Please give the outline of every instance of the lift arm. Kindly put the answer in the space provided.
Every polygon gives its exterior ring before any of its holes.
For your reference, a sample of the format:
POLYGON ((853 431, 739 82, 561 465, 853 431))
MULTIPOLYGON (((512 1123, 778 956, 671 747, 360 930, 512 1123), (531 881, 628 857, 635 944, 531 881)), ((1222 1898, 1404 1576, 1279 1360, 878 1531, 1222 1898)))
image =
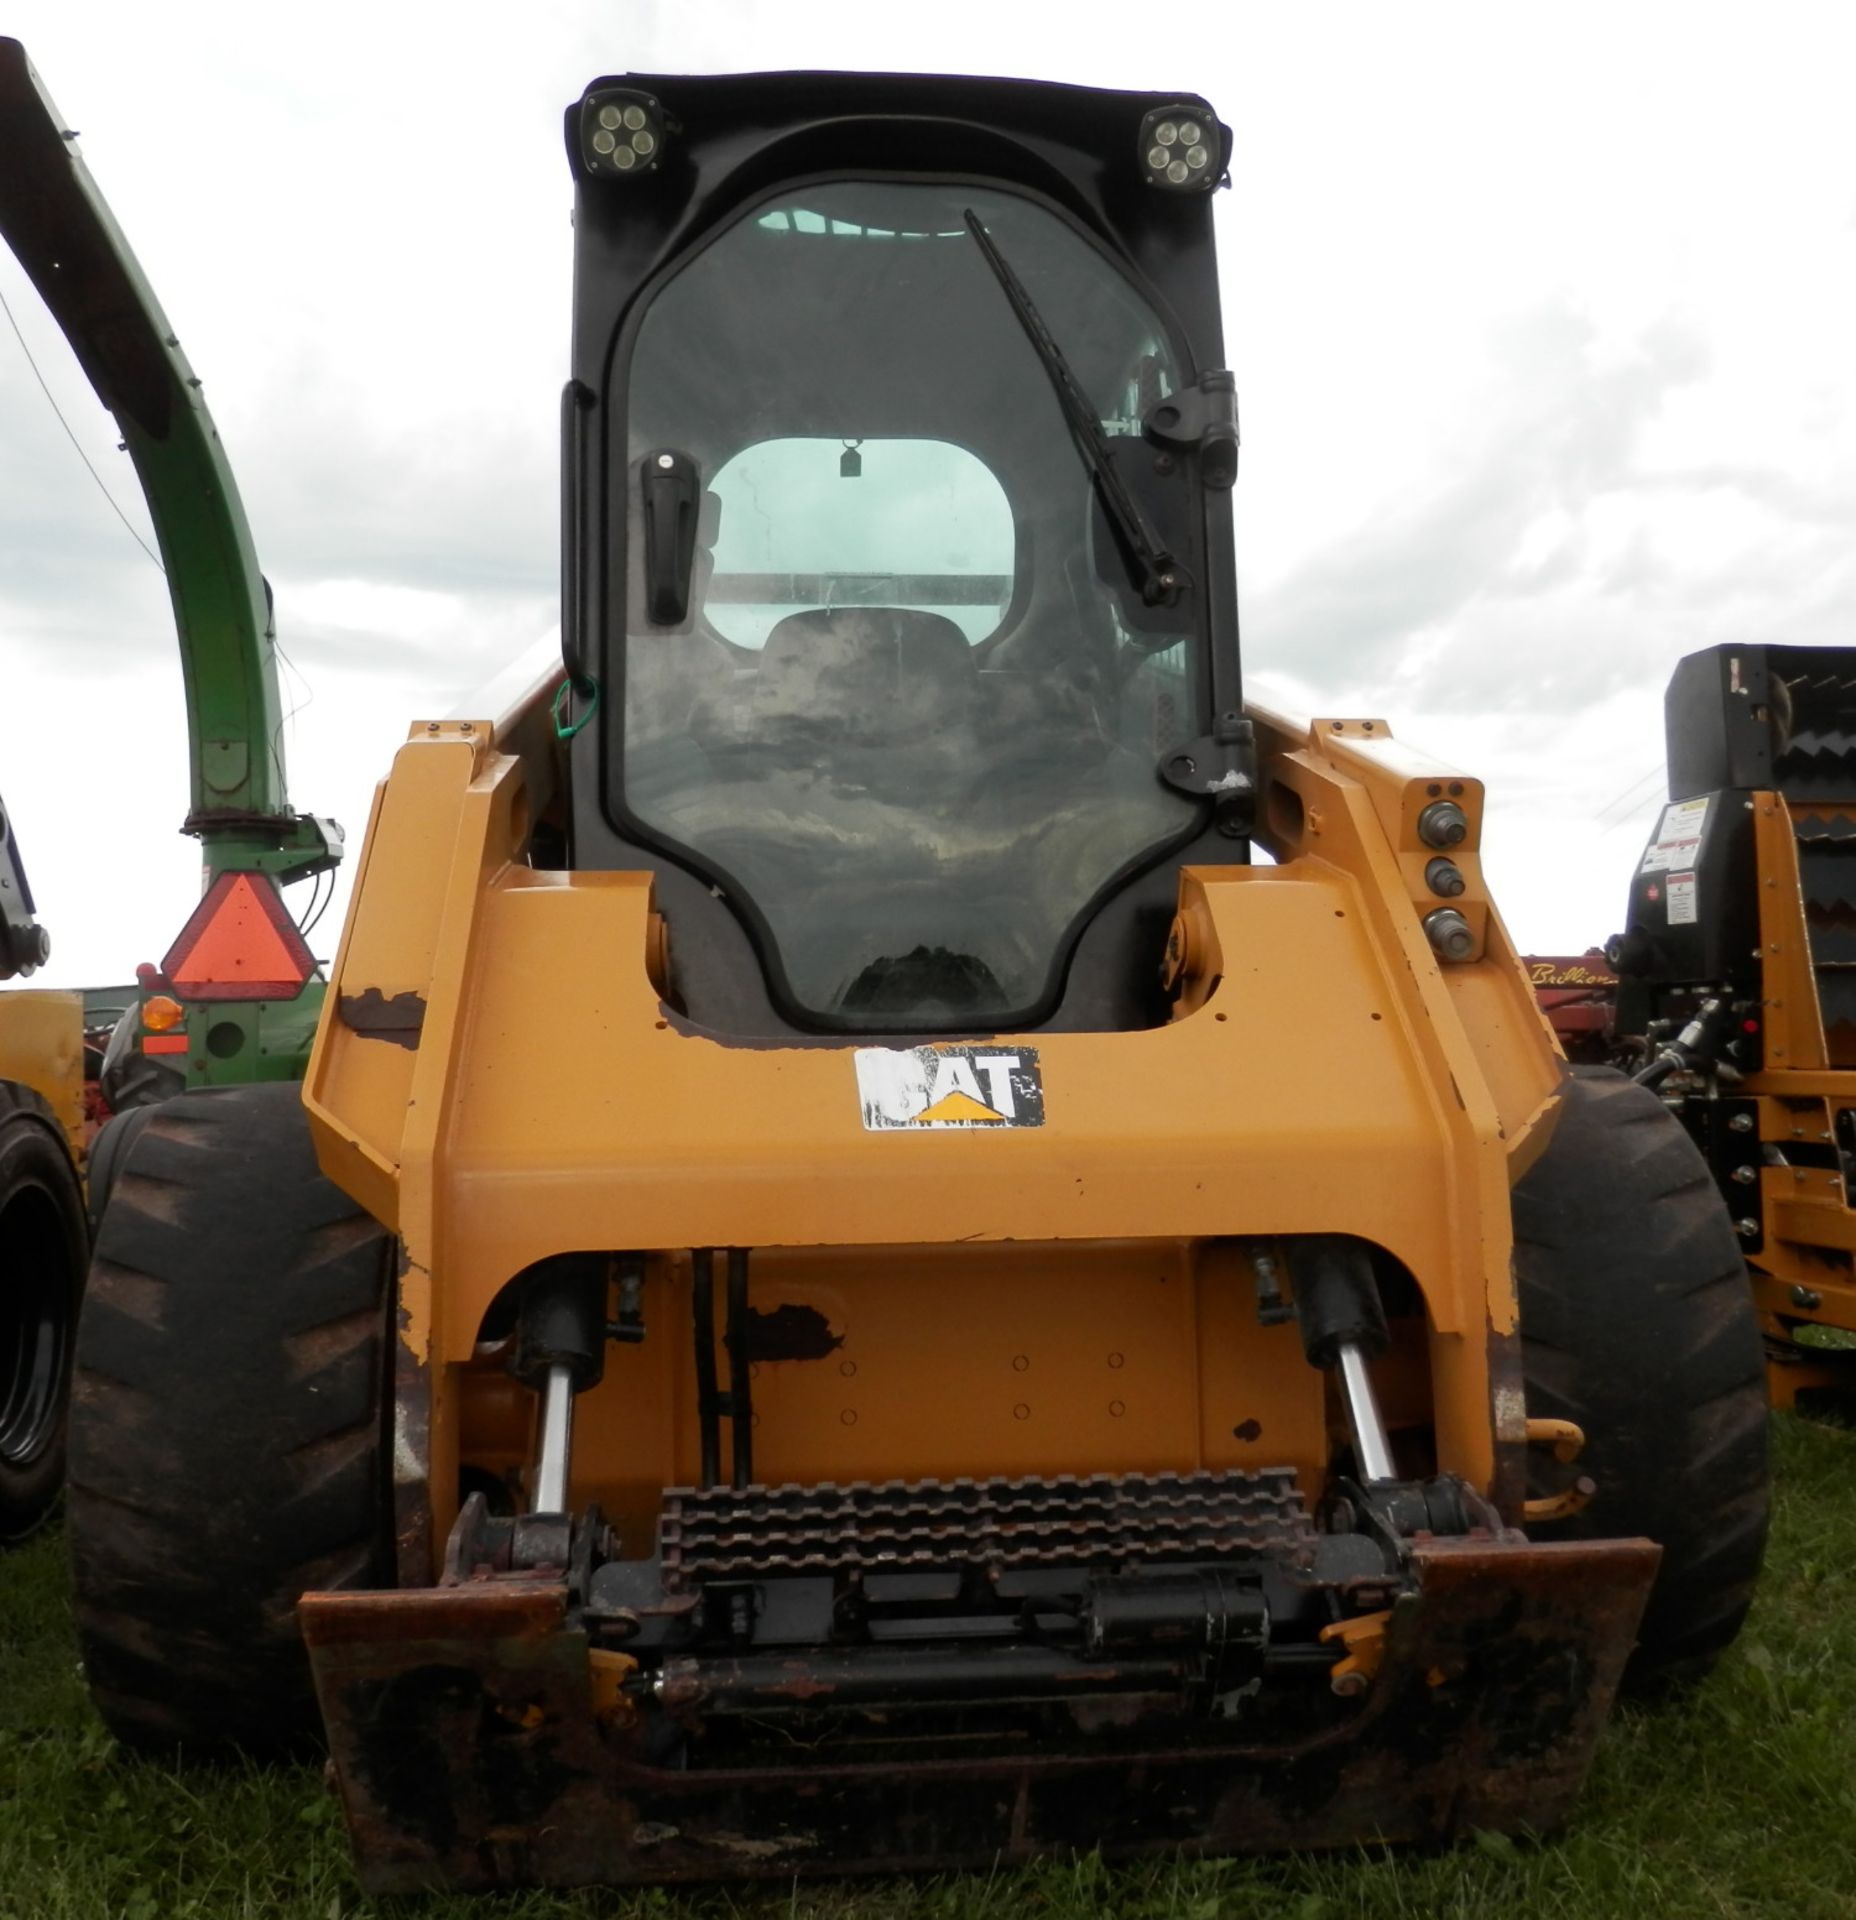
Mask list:
POLYGON ((281 885, 331 868, 341 859, 341 831, 332 822, 292 813, 288 803, 270 600, 238 491, 202 392, 172 329, 19 41, 0 37, 0 230, 44 299, 97 393, 115 417, 143 488, 165 568, 180 642, 190 737, 191 807, 182 829, 201 839, 209 881, 227 872, 267 873, 281 885))

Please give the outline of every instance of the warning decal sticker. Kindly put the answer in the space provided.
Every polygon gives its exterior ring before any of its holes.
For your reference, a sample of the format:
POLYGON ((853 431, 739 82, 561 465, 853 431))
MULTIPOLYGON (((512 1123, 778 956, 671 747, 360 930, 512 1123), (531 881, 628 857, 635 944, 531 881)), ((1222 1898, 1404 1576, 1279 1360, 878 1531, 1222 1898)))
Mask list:
POLYGON ((1694 872, 1670 874, 1667 885, 1667 920, 1669 925, 1694 924, 1698 921, 1696 879, 1694 872))
POLYGON ((1692 869, 1696 862, 1710 802, 1709 796, 1666 805, 1656 837, 1644 854, 1639 872, 1646 873, 1662 870, 1692 869))
POLYGON ((1043 1092, 1035 1048, 925 1047, 910 1049, 857 1049, 855 1063, 864 1126, 868 1131, 1035 1128, 1043 1124, 1043 1092))

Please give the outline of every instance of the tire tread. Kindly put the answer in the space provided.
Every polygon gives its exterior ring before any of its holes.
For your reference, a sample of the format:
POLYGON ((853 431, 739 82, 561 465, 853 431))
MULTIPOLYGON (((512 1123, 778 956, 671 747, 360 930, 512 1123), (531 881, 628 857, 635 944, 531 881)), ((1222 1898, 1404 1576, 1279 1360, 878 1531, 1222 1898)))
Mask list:
MULTIPOLYGON (((35 1089, 15 1080, 0 1079, 0 1210, 21 1194, 36 1189, 48 1202, 57 1221, 58 1265, 52 1276, 64 1301, 56 1337, 63 1343, 63 1369, 45 1413, 45 1424, 7 1460, 0 1460, 0 1545, 17 1543, 34 1533, 56 1512, 64 1483, 71 1359, 85 1275, 90 1237, 83 1188, 66 1136, 50 1104, 35 1089)), ((15 1273, 7 1247, 0 1245, 0 1286, 8 1285, 15 1273)))
POLYGON ((1529 1412, 1574 1420, 1587 1434, 1586 1452, 1572 1470, 1531 1459, 1532 1494, 1553 1492, 1573 1473, 1591 1473, 1600 1491, 1583 1514, 1537 1531, 1545 1538, 1649 1536, 1664 1547, 1664 1561, 1644 1617, 1628 1678, 1639 1687, 1696 1677, 1734 1640, 1749 1608, 1763 1555, 1769 1510, 1766 1403, 1762 1342, 1738 1242, 1707 1166, 1681 1126, 1654 1095, 1608 1068, 1574 1068, 1554 1137, 1515 1192, 1515 1255, 1529 1412))
POLYGON ((297 1086, 281 1083, 182 1096, 154 1111, 122 1148, 98 1242, 91 1300, 81 1325, 73 1424, 69 1530, 80 1642, 95 1704, 118 1738, 137 1748, 268 1755, 305 1746, 319 1726, 294 1607, 309 1586, 366 1584, 384 1578, 386 1538, 386 1233, 318 1172, 297 1086))

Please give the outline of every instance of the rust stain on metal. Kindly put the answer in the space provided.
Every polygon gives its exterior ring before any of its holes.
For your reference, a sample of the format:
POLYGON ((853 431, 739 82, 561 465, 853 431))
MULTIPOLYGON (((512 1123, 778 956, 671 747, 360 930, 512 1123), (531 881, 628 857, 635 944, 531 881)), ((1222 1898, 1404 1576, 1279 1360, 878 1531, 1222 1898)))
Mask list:
POLYGON ((413 1051, 419 1046, 426 1009, 424 996, 409 990, 387 997, 378 987, 369 987, 359 993, 343 993, 339 996, 338 1011, 343 1024, 360 1037, 382 1040, 413 1051))
POLYGON ((813 1361, 826 1358, 843 1345, 843 1335, 833 1333, 825 1314, 813 1306, 784 1302, 769 1311, 749 1306, 747 1320, 747 1352, 753 1361, 813 1361))
POLYGON ((820 1844, 816 1833, 787 1833, 775 1836, 755 1838, 746 1835, 717 1831, 708 1836, 709 1844, 737 1856, 746 1863, 777 1862, 795 1850, 814 1849, 820 1844))
POLYGON ((403 1239, 397 1242, 399 1294, 396 1317, 400 1346, 423 1367, 428 1362, 430 1350, 431 1288, 429 1272, 412 1260, 403 1239))
POLYGON ((401 1339, 394 1347, 392 1493, 396 1568, 402 1586, 422 1587, 431 1579, 434 1562, 434 1520, 431 1502, 431 1378, 422 1347, 415 1349, 405 1326, 406 1310, 401 1308, 401 1339))
POLYGON ((489 1586, 432 1587, 366 1592, 316 1592, 305 1594, 298 1606, 304 1641, 312 1648, 347 1646, 391 1649, 390 1661, 438 1642, 543 1644, 565 1626, 566 1596, 559 1583, 536 1576, 489 1586))
POLYGON ((831 1697, 836 1691, 835 1686, 829 1682, 809 1678, 801 1663, 796 1663, 792 1678, 771 1691, 783 1698, 801 1702, 831 1697))
MULTIPOLYGON (((678 1658, 665 1661, 656 1692, 659 1703, 668 1711, 702 1707, 710 1697, 709 1677, 701 1660, 678 1658)), ((835 1682, 819 1675, 809 1659, 799 1656, 783 1664, 787 1678, 766 1685, 765 1692, 768 1698, 789 1701, 801 1705, 830 1698, 839 1691, 835 1682)))
POLYGON ((1495 1446, 1494 1470, 1489 1487, 1489 1498, 1509 1524, 1520 1524, 1527 1493, 1528 1473, 1524 1381, 1520 1335, 1511 1328, 1504 1331, 1491 1320, 1486 1340, 1495 1446))

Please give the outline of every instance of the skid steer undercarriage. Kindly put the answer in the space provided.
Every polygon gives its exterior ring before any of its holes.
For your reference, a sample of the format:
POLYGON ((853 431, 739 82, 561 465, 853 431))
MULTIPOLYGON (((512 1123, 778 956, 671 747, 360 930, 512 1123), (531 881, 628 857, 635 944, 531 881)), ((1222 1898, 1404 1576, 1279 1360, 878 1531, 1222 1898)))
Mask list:
POLYGON ((1231 140, 1202 101, 973 81, 795 75, 597 81, 567 119, 578 190, 576 369, 566 397, 566 668, 497 716, 417 725, 380 793, 303 1100, 263 1087, 170 1102, 137 1136, 103 1230, 80 1363, 73 1540, 91 1684, 126 1738, 253 1749, 323 1729, 369 1887, 645 1879, 984 1862, 1060 1847, 1268 1848, 1550 1825, 1568 1810, 1621 1677, 1705 1666, 1744 1614, 1765 1525, 1759 1353, 1731 1231, 1694 1149, 1654 1099, 1613 1076, 1567 1077, 1480 879, 1481 786, 1402 749, 1378 720, 1289 721, 1241 701, 1231 580, 1235 407, 1220 353, 1209 209, 1231 140), (134 1442, 153 1402, 164 1408, 159 1467, 134 1442))

